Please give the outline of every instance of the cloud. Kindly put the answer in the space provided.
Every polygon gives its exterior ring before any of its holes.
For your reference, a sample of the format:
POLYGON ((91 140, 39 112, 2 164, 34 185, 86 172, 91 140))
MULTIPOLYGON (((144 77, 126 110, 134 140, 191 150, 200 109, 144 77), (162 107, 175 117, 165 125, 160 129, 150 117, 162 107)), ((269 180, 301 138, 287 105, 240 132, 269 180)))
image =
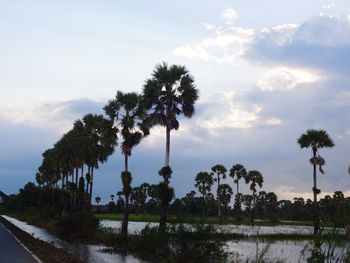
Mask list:
POLYGON ((256 61, 269 65, 278 65, 307 68, 332 73, 348 73, 350 66, 350 21, 345 17, 317 16, 299 25, 285 25, 268 29, 261 30, 246 50, 244 57, 249 60, 256 61))
POLYGON ((263 76, 263 77, 258 80, 257 85, 259 88, 265 91, 284 90, 290 90, 296 88, 299 84, 308 83, 312 83, 320 80, 321 78, 319 74, 315 72, 309 70, 286 68, 285 66, 280 68, 275 68, 267 70, 263 76))
POLYGON ((247 45, 252 42, 254 35, 254 30, 250 29, 232 26, 225 27, 217 26, 210 24, 204 24, 204 26, 209 32, 214 32, 214 36, 208 37, 197 43, 193 44, 176 47, 173 51, 173 55, 180 57, 185 57, 191 59, 199 59, 213 63, 236 63, 240 61, 247 45))
MULTIPOLYGON (((237 63, 245 61, 256 66, 282 67, 307 69, 313 71, 321 71, 328 74, 336 74, 349 73, 350 69, 350 21, 347 16, 337 17, 322 15, 310 19, 300 24, 288 23, 260 29, 248 28, 230 25, 222 26, 217 26, 210 24, 205 24, 205 28, 212 34, 197 43, 180 46, 173 50, 173 55, 192 59, 200 59, 212 63, 237 63)), ((229 18, 230 12, 226 12, 229 18)))
POLYGON ((225 9, 222 14, 222 16, 226 21, 227 24, 232 24, 235 19, 237 19, 237 12, 231 7, 226 9, 225 9))
POLYGON ((70 129, 76 119, 82 118, 85 114, 92 113, 102 113, 103 103, 86 99, 77 99, 79 100, 74 100, 58 102, 33 103, 31 102, 23 103, 19 106, 3 105, 0 106, 0 120, 17 125, 26 125, 43 129, 47 129, 55 132, 56 133, 63 133, 70 129))

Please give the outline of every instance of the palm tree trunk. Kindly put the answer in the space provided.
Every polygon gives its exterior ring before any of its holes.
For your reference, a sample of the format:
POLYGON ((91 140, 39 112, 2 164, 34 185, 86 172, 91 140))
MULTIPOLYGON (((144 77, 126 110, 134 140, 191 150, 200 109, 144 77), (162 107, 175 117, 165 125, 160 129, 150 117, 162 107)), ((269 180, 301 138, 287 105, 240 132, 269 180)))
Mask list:
POLYGON ((171 130, 167 125, 166 130, 166 143, 165 160, 165 165, 164 165, 165 167, 169 166, 170 152, 170 132, 171 130))
POLYGON ((125 195, 125 202, 124 215, 122 225, 122 229, 121 234, 126 236, 128 232, 128 223, 129 207, 129 195, 125 195))
POLYGON ((167 216, 167 214, 168 204, 163 204, 161 205, 160 218, 159 228, 158 231, 160 232, 164 232, 166 228, 167 216))
MULTIPOLYGON (((313 193, 314 201, 313 199, 314 213, 314 235, 317 235, 319 231, 320 227, 319 211, 319 207, 317 201, 317 186, 316 167, 316 163, 314 163, 313 166, 313 193)), ((314 146, 313 145, 312 150, 314 161, 316 158, 317 152, 317 148, 314 146)))
POLYGON ((218 207, 218 215, 221 219, 222 212, 221 214, 221 202, 219 193, 218 189, 219 191, 220 181, 220 177, 218 174, 218 178, 217 182, 218 180, 217 191, 218 207))
POLYGON ((77 206, 78 194, 78 188, 79 184, 78 181, 79 169, 77 166, 75 176, 75 182, 74 197, 74 210, 77 210, 77 206))
POLYGON ((124 154, 124 161, 125 167, 125 171, 128 171, 128 155, 126 154, 124 154))
POLYGON ((252 209, 251 218, 251 222, 254 226, 255 211, 256 201, 256 197, 254 191, 253 193, 253 200, 252 209))
POLYGON ((237 179, 237 187, 236 200, 237 210, 236 208, 237 212, 236 210, 237 214, 237 221, 239 224, 240 220, 240 207, 239 192, 239 182, 237 179))
POLYGON ((88 194, 88 191, 89 187, 88 189, 89 185, 91 176, 90 167, 90 165, 88 165, 88 172, 87 172, 89 175, 89 180, 86 180, 86 194, 88 194))
POLYGON ((91 205, 92 197, 93 181, 93 177, 94 167, 91 167, 91 171, 90 182, 89 199, 89 205, 91 205))
POLYGON ((317 190, 316 171, 316 164, 314 164, 313 167, 313 188, 314 206, 314 235, 317 235, 319 231, 320 227, 319 210, 319 208, 317 200, 317 190))

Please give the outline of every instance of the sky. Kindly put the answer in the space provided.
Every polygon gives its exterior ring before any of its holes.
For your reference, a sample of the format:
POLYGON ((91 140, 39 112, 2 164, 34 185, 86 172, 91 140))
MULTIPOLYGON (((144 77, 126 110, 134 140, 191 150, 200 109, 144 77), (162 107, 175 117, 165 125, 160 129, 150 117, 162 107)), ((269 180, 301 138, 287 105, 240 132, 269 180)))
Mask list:
MULTIPOLYGON (((190 119, 180 118, 180 129, 171 133, 170 163, 174 171, 171 182, 178 198, 194 189, 194 178, 199 171, 209 171, 215 164, 224 164, 229 170, 235 163, 241 163, 249 170, 259 170, 265 179, 262 190, 275 192, 281 200, 297 197, 311 198, 312 168, 308 161, 311 156, 309 148, 301 150, 296 141, 309 128, 326 130, 337 145, 331 149, 321 149, 320 154, 326 159, 325 174, 318 176, 318 185, 324 195, 339 190, 350 196, 349 154, 350 150, 350 2, 346 0, 289 0, 213 1, 209 0, 147 1, 91 1, 0 0, 0 190, 8 194, 16 193, 26 182, 35 180, 35 174, 42 161, 42 153, 60 139, 63 134, 71 129, 73 122, 88 113, 103 113, 102 107, 115 96, 117 90, 141 92, 145 80, 149 78, 157 64, 163 62, 184 65, 194 77, 200 96, 196 106, 196 114, 190 119)), ((151 135, 134 149, 129 166, 133 176, 133 187, 145 182, 158 183, 161 179, 157 172, 164 164, 165 131, 161 126, 151 129, 151 135)), ((123 159, 118 145, 115 154, 96 171, 93 196, 100 196, 103 204, 121 188, 120 172, 123 168, 123 159)), ((248 193, 250 188, 244 184, 241 191, 248 193)), ((225 181, 233 186, 232 178, 225 181)))

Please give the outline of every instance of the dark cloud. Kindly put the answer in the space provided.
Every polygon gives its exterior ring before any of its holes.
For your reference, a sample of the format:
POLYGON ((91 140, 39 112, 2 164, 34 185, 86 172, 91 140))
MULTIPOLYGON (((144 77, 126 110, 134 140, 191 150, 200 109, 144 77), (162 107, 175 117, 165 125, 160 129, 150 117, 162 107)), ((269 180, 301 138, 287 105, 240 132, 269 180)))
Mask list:
POLYGON ((340 73, 349 73, 350 65, 350 20, 346 17, 336 18, 338 17, 319 16, 308 21, 296 28, 290 27, 272 28, 259 34, 254 41, 249 46, 245 53, 245 57, 250 60, 256 60, 266 64, 288 65, 298 67, 305 67, 340 73))

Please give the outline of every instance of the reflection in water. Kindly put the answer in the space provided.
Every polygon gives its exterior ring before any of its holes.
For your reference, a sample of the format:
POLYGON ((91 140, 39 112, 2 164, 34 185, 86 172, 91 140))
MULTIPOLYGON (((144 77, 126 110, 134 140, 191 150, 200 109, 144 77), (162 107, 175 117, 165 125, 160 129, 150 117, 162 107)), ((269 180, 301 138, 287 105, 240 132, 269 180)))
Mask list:
MULTIPOLYGON (((245 236, 256 236, 258 232, 259 235, 270 234, 313 234, 313 227, 309 226, 291 226, 287 225, 277 226, 258 226, 236 225, 216 225, 217 231, 222 233, 226 233, 241 234, 245 236)), ((137 234, 147 225, 151 227, 157 227, 159 223, 135 222, 129 222, 128 230, 130 233, 137 234)), ((100 223, 102 227, 110 229, 116 233, 121 227, 121 221, 101 220, 100 223)), ((330 232, 334 229, 331 228, 324 228, 322 233, 330 232)), ((340 229, 338 233, 345 233, 344 229, 340 229)))
POLYGON ((19 228, 36 238, 52 244, 54 246, 65 250, 80 257, 84 261, 90 263, 113 263, 117 262, 124 263, 141 263, 146 262, 134 257, 130 255, 121 255, 116 253, 112 253, 104 252, 105 246, 91 245, 72 243, 63 240, 58 238, 44 229, 30 225, 24 222, 18 220, 14 218, 3 215, 1 216, 19 228))
POLYGON ((309 252, 305 252, 306 254, 304 258, 302 255, 303 250, 308 241, 276 241, 270 242, 259 240, 258 244, 252 240, 238 240, 236 241, 231 241, 227 242, 227 252, 233 253, 235 258, 244 259, 255 260, 257 254, 259 255, 264 249, 268 247, 267 253, 264 258, 269 260, 276 261, 277 259, 283 262, 288 263, 305 262, 305 258, 309 257, 309 252))
MULTIPOLYGON (((249 239, 226 241, 225 251, 233 254, 233 259, 248 260, 246 259, 254 260, 257 255, 268 246, 267 253, 265 259, 274 260, 280 259, 287 263, 305 262, 310 252, 306 252, 305 257, 302 257, 303 250, 308 241, 302 240, 294 241, 278 240, 274 241, 262 240, 260 238, 257 244, 255 237, 258 231, 261 234, 278 234, 276 233, 289 234, 293 233, 300 234, 307 234, 312 233, 313 227, 292 226, 260 227, 227 225, 223 226, 218 226, 218 231, 223 232, 243 234, 252 237, 249 239)), ((83 261, 91 263, 110 263, 114 262, 129 263, 139 263, 146 262, 129 255, 124 256, 116 253, 109 253, 105 251, 106 247, 104 246, 71 243, 60 239, 45 230, 7 216, 2 216, 16 226, 37 238, 50 243, 59 248, 62 248, 71 253, 79 256, 83 261)), ((151 227, 157 227, 158 223, 134 222, 129 222, 128 229, 130 233, 139 233, 147 224, 151 227)), ((101 220, 101 226, 115 232, 119 231, 121 227, 121 221, 101 220)), ((336 248, 341 251, 342 247, 336 248)))
MULTIPOLYGON (((274 262, 279 259, 283 262, 289 263, 306 262, 306 258, 310 255, 310 251, 304 250, 309 241, 305 240, 292 241, 288 240, 280 240, 268 241, 268 239, 260 239, 257 243, 255 238, 257 235, 268 234, 313 234, 313 227, 305 226, 290 226, 286 225, 280 226, 257 226, 235 225, 217 225, 217 232, 242 234, 251 238, 231 241, 226 242, 225 251, 233 255, 233 262, 244 260, 255 260, 257 252, 259 254, 268 246, 266 254, 264 258, 268 259, 274 262)), ((128 229, 130 233, 138 234, 147 224, 151 227, 157 227, 158 223, 134 222, 129 222, 128 229)), ((121 221, 101 220, 101 226, 115 232, 119 232, 121 225, 121 221)), ((344 246, 337 246, 336 251, 341 252, 344 246)), ((322 231, 327 232, 332 231, 332 228, 326 228, 322 231)), ((340 230, 339 233, 344 233, 344 230, 340 230)), ((323 247, 327 247, 325 243, 323 247)))

